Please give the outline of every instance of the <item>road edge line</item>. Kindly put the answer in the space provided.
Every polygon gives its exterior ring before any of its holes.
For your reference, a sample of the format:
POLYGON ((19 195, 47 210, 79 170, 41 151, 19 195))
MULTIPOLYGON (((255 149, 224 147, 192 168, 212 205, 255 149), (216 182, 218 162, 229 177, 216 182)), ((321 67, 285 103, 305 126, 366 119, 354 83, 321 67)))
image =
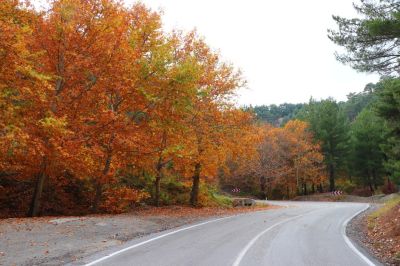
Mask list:
POLYGON ((370 266, 376 266, 376 264, 374 263, 358 249, 355 246, 351 241, 347 235, 346 232, 347 226, 350 221, 358 215, 363 212, 367 210, 370 206, 370 204, 366 204, 368 205, 361 210, 357 212, 346 220, 344 222, 342 225, 342 229, 341 232, 346 244, 347 244, 350 249, 356 254, 365 262, 370 266))
MULTIPOLYGON (((165 237, 173 234, 191 229, 197 227, 207 224, 239 216, 247 214, 247 212, 243 213, 241 213, 229 216, 216 219, 210 220, 204 222, 181 228, 171 232, 158 236, 147 240, 127 247, 117 251, 109 254, 91 262, 82 265, 87 266, 91 266, 103 261, 113 256, 117 255, 126 251, 143 245, 165 237)), ((267 209, 265 210, 260 210, 252 212, 250 213, 257 213, 266 211, 267 209)))
POLYGON ((83 265, 85 266, 91 266, 103 261, 109 258, 129 250, 143 245, 165 237, 171 235, 197 227, 207 224, 227 219, 237 216, 238 215, 231 215, 233 216, 229 216, 216 219, 207 221, 189 226, 158 236, 138 243, 127 247, 117 251, 109 254, 91 262, 86 264, 83 265))

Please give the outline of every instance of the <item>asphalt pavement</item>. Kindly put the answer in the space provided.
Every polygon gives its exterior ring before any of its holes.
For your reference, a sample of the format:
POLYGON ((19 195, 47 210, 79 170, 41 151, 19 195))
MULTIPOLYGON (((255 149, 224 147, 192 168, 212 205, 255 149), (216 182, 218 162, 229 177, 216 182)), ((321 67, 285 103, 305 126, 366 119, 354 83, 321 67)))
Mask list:
POLYGON ((184 226, 133 240, 123 245, 94 255, 78 263, 80 265, 103 265, 166 266, 193 265, 220 266, 285 265, 313 265, 317 266, 324 265, 356 266, 375 265, 381 265, 348 239, 345 233, 345 226, 350 219, 367 208, 369 204, 359 203, 281 202, 274 201, 269 203, 283 206, 283 208, 250 213, 210 220, 201 223, 184 226))

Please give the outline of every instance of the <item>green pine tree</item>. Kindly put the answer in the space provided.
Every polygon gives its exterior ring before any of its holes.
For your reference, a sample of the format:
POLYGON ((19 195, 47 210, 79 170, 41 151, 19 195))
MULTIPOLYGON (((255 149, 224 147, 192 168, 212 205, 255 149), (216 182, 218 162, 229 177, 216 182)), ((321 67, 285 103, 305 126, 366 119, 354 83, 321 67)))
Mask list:
POLYGON ((400 184, 400 78, 394 78, 392 79, 386 79, 382 81, 383 85, 383 89, 379 93, 378 101, 376 109, 379 115, 387 121, 389 131, 386 137, 387 139, 387 143, 384 147, 385 152, 387 156, 386 169, 390 172, 393 179, 396 183, 400 184))
POLYGON ((351 139, 352 145, 351 160, 353 172, 358 178, 361 184, 369 187, 372 193, 378 186, 383 184, 383 178, 385 174, 385 170, 383 164, 385 157, 382 147, 386 142, 385 136, 386 130, 385 122, 382 118, 378 117, 374 111, 369 108, 365 108, 357 117, 351 126, 351 139))
POLYGON ((299 118, 304 120, 310 123, 310 128, 313 133, 316 140, 321 143, 324 158, 328 173, 330 186, 331 191, 335 190, 335 180, 338 171, 346 166, 346 160, 349 150, 349 125, 345 114, 339 107, 335 100, 329 99, 318 101, 311 99, 309 103, 299 114, 299 118))
POLYGON ((335 43, 346 48, 346 53, 341 54, 337 54, 337 59, 342 62, 350 65, 357 70, 365 72, 375 72, 386 75, 393 74, 398 74, 400 63, 399 59, 400 55, 400 46, 398 40, 400 36, 400 2, 397 0, 374 0, 370 1, 362 0, 360 4, 354 6, 360 17, 350 19, 337 16, 332 16, 338 26, 338 30, 328 30, 328 37, 335 43))

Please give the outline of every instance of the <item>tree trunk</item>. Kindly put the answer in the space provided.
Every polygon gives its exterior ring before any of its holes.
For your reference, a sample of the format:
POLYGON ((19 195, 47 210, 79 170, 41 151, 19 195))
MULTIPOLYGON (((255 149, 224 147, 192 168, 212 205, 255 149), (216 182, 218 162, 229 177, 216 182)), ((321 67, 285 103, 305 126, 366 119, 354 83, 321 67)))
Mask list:
POLYGON ((371 182, 369 182, 369 187, 372 194, 374 193, 374 190, 371 182))
POLYGON ((304 195, 308 195, 307 186, 307 184, 305 183, 303 184, 304 190, 304 195))
POLYGON ((369 176, 368 181, 368 185, 372 194, 374 193, 373 182, 373 177, 371 176, 369 176))
POLYGON ((28 214, 29 217, 33 217, 38 216, 40 208, 40 201, 46 177, 45 171, 46 163, 46 159, 44 158, 42 162, 41 168, 39 174, 38 172, 36 184, 30 207, 28 214))
POLYGON ((335 178, 334 167, 331 163, 331 165, 329 165, 329 174, 330 190, 331 192, 335 190, 335 178))
POLYGON ((263 176, 261 176, 260 179, 260 188, 261 194, 260 196, 262 200, 265 200, 266 196, 266 178, 263 176))
MULTIPOLYGON (((96 180, 95 182, 96 192, 94 201, 93 206, 93 211, 96 212, 98 211, 98 208, 102 199, 103 189, 102 180, 96 180)), ((112 158, 112 151, 110 148, 107 153, 107 157, 105 163, 102 173, 102 177, 106 176, 109 172, 112 158)), ((113 141, 114 137, 115 136, 113 136, 110 142, 110 143, 113 141)))
POLYGON ((101 201, 102 195, 102 186, 101 182, 97 181, 96 183, 95 181, 95 197, 93 205, 93 211, 96 212, 98 211, 98 208, 101 201))
POLYGON ((394 190, 393 185, 388 175, 387 180, 387 188, 389 193, 392 193, 394 190))
POLYGON ((159 164, 157 167, 157 172, 155 182, 155 202, 154 202, 157 207, 161 206, 160 205, 160 201, 161 183, 160 185, 162 176, 161 170, 162 166, 159 164))
POLYGON ((323 193, 323 187, 321 182, 319 185, 319 192, 322 193, 323 193))
POLYGON ((378 189, 377 178, 376 172, 373 168, 372 173, 372 174, 374 189, 376 190, 378 189))
POLYGON ((161 141, 161 147, 162 147, 159 154, 158 161, 156 165, 156 170, 155 189, 155 202, 154 202, 157 207, 159 207, 160 203, 160 195, 161 189, 160 185, 162 176, 162 171, 163 165, 164 167, 162 152, 166 149, 167 133, 164 129, 161 141))
POLYGON ((313 182, 312 184, 312 188, 311 186, 312 194, 316 193, 315 192, 315 186, 313 182))
POLYGON ((194 173, 192 178, 193 180, 191 193, 190 198, 190 204, 193 206, 197 206, 198 202, 199 187, 200 181, 201 165, 200 163, 196 163, 194 173))

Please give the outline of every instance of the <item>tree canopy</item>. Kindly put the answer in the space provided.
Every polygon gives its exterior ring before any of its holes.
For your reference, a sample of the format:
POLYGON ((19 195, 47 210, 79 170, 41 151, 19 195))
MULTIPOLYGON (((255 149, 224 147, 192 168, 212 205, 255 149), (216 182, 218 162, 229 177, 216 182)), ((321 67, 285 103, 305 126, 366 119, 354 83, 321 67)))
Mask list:
POLYGON ((384 0, 380 1, 374 0, 361 0, 360 5, 353 5, 359 15, 357 18, 346 18, 338 16, 332 16, 338 26, 337 30, 328 29, 328 37, 335 43, 345 48, 347 53, 338 53, 336 56, 339 61, 349 65, 360 71, 371 72, 375 72, 386 75, 397 74, 399 70, 400 44, 398 39, 400 36, 400 3, 396 0, 384 0))

